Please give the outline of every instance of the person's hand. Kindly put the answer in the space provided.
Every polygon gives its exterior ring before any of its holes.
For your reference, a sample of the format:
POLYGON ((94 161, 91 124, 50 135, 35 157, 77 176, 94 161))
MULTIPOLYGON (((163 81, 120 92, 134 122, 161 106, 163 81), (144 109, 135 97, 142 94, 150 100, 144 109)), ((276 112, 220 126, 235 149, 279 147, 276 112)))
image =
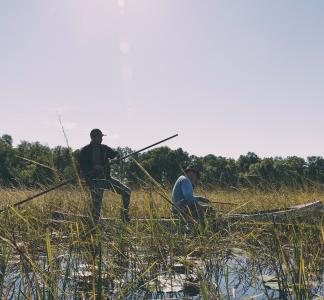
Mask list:
POLYGON ((116 156, 115 158, 111 159, 111 162, 114 163, 116 162, 120 162, 120 156, 116 156))
POLYGON ((203 197, 199 197, 199 201, 203 202, 204 203, 210 203, 210 202, 207 198, 203 197))

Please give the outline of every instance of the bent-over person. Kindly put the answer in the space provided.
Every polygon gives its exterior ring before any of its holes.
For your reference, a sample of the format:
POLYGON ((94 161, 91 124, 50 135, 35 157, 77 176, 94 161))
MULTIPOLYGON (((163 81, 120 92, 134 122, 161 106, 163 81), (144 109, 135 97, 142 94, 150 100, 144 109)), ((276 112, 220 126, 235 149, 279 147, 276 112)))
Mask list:
POLYGON ((180 176, 176 181, 172 191, 172 200, 173 204, 172 211, 174 215, 182 214, 185 218, 188 214, 195 219, 199 219, 199 221, 203 222, 207 211, 210 207, 208 204, 208 199, 198 196, 194 196, 193 191, 193 186, 197 184, 200 176, 200 172, 198 168, 190 164, 185 170, 185 174, 180 176))
POLYGON ((102 137, 105 135, 98 129, 93 129, 90 133, 91 142, 80 150, 79 163, 82 175, 86 182, 86 183, 90 190, 91 196, 91 212, 94 224, 97 224, 99 221, 103 195, 104 190, 108 190, 109 189, 121 195, 123 204, 121 211, 121 216, 122 220, 128 222, 129 218, 128 212, 130 201, 131 190, 119 181, 110 175, 110 160, 121 158, 118 152, 107 146, 102 144, 102 137))

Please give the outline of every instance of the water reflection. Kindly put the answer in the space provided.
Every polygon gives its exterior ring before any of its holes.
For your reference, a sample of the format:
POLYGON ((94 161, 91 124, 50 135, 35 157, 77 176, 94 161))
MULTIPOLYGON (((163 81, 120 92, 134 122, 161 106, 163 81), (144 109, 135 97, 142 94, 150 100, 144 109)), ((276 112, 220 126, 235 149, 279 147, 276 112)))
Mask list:
MULTIPOLYGON (((261 256, 249 255, 249 252, 233 247, 217 252, 202 253, 198 251, 182 256, 180 252, 173 256, 160 255, 161 247, 156 252, 134 244, 128 243, 116 246, 115 241, 107 241, 94 246, 86 243, 80 244, 72 244, 67 243, 68 247, 63 244, 56 245, 55 257, 49 259, 48 253, 38 254, 33 263, 29 262, 22 255, 12 254, 8 260, 4 274, 2 292, 2 299, 17 298, 27 294, 33 299, 40 295, 45 295, 50 299, 52 294, 59 295, 59 299, 88 299, 94 296, 94 291, 105 299, 178 299, 287 299, 287 292, 293 293, 292 287, 283 291, 274 266, 261 256)), ((313 280, 311 288, 311 296, 315 299, 316 295, 323 296, 323 287, 320 281, 313 280)))

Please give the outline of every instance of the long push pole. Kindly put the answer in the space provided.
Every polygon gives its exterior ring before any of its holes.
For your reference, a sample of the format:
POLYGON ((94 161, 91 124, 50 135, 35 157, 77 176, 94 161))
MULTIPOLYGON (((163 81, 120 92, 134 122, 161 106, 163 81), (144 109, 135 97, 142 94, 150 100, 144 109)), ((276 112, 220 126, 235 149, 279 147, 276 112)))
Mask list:
MULTIPOLYGON (((34 199, 50 192, 56 189, 66 185, 72 182, 75 179, 70 179, 68 180, 62 181, 62 182, 48 189, 36 194, 29 197, 12 205, 4 209, 1 209, 0 212, 1 213, 7 210, 11 207, 16 207, 21 205, 34 199)), ((153 147, 166 141, 174 138, 178 136, 178 134, 176 134, 172 136, 157 142, 151 145, 134 152, 120 158, 114 161, 117 162, 123 160, 129 157, 139 153, 143 151, 153 147)))
POLYGON ((123 160, 129 157, 137 154, 143 151, 153 147, 164 142, 174 138, 178 136, 178 134, 176 134, 172 136, 155 143, 151 145, 134 152, 131 153, 116 160, 116 162, 123 160))
POLYGON ((20 205, 30 201, 34 199, 50 192, 58 188, 68 184, 69 183, 73 181, 71 178, 70 180, 66 180, 48 189, 31 196, 8 207, 4 209, 1 209, 0 212, 1 213, 7 210, 11 207, 16 207, 20 205))

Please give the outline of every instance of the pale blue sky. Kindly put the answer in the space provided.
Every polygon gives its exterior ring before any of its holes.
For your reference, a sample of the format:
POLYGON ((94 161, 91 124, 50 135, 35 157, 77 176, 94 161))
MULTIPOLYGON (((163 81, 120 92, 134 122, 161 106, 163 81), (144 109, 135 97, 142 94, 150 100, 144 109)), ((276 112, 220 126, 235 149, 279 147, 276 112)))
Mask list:
POLYGON ((72 148, 78 148, 89 142, 89 129, 99 127, 109 134, 103 142, 112 146, 128 146, 137 149, 178 132, 178 138, 165 144, 173 148, 181 147, 192 154, 203 155, 211 153, 232 158, 252 150, 261 156, 324 155, 324 0, 303 1, 249 0, 244 1, 188 0, 0 0, 0 134, 7 133, 12 134, 17 144, 20 140, 37 141, 53 146, 66 144, 55 113, 59 110, 72 148))

